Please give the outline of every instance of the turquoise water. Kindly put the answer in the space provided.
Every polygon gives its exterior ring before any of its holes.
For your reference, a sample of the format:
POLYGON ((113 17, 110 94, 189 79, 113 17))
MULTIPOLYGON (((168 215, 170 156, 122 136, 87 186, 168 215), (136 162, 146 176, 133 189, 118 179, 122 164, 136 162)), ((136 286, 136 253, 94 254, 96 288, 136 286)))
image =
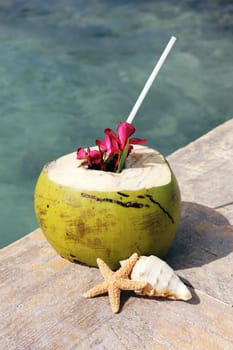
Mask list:
POLYGON ((0 247, 12 242, 37 227, 33 207, 33 197, 34 185, 43 165, 48 161, 75 150, 80 146, 93 145, 96 138, 101 138, 104 127, 116 128, 120 116, 127 117, 139 93, 171 35, 177 36, 177 41, 163 68, 143 104, 135 120, 138 137, 147 138, 149 145, 156 148, 166 155, 190 142, 214 127, 232 117, 233 72, 232 67, 233 37, 233 9, 230 1, 139 1, 75 0, 37 1, 9 0, 0 2, 0 193, 0 247))

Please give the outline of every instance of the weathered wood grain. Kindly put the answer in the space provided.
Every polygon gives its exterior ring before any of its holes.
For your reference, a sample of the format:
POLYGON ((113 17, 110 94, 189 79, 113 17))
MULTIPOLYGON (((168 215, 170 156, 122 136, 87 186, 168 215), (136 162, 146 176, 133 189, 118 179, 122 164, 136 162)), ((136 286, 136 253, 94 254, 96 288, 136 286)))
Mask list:
POLYGON ((170 163, 177 177, 181 190, 183 203, 182 210, 182 220, 174 243, 166 259, 180 275, 185 278, 196 288, 233 306, 233 226, 233 120, 230 120, 199 139, 168 157, 170 163))
POLYGON ((43 238, 42 233, 38 230, 24 239, 15 243, 1 252, 1 287, 0 296, 1 302, 0 349, 105 349, 191 349, 204 349, 212 347, 216 349, 230 349, 233 345, 233 315, 231 306, 207 295, 200 291, 196 292, 192 290, 193 298, 190 302, 170 301, 161 299, 137 297, 132 293, 123 293, 121 313, 116 315, 112 314, 107 296, 86 299, 82 297, 82 293, 101 279, 99 270, 68 262, 57 255, 43 238), (29 247, 25 253, 25 246, 29 247))

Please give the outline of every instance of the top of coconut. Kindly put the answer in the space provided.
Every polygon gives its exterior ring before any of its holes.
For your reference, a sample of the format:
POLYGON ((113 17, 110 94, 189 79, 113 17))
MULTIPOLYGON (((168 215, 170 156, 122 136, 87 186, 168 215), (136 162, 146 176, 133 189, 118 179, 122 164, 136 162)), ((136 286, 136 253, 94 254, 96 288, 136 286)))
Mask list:
MULTIPOLYGON (((139 145, 141 146, 134 146, 134 149, 128 157, 125 169, 120 173, 106 172, 97 170, 93 170, 85 168, 81 165, 81 161, 76 159, 76 152, 65 155, 51 162, 45 166, 45 170, 51 181, 61 185, 79 189, 79 190, 104 191, 137 190, 165 185, 171 182, 171 171, 168 164, 163 156, 157 151, 151 148, 139 145)), ((96 147, 91 148, 95 149, 96 147)))

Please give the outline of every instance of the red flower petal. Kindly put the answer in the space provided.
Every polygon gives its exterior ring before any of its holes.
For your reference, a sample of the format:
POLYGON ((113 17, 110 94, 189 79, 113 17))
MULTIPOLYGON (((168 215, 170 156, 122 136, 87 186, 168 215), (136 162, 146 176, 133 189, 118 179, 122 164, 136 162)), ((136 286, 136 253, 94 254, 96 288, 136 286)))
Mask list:
POLYGON ((129 123, 125 122, 121 122, 118 126, 117 128, 120 144, 121 146, 121 150, 123 150, 126 144, 128 139, 135 131, 135 129, 133 125, 129 123))
POLYGON ((105 152, 107 149, 105 142, 103 140, 97 139, 96 141, 96 145, 100 146, 99 147, 101 152, 105 152))
POLYGON ((104 140, 106 147, 107 152, 106 153, 106 160, 114 154, 118 154, 119 150, 118 141, 116 137, 112 137, 112 134, 107 134, 104 140))
POLYGON ((108 128, 107 127, 104 131, 104 133, 110 137, 110 138, 118 140, 118 138, 114 131, 112 129, 108 128))
POLYGON ((87 159, 88 161, 88 165, 90 166, 94 164, 100 164, 101 162, 102 154, 101 152, 96 150, 91 150, 93 151, 89 151, 87 159))
POLYGON ((76 155, 77 159, 82 160, 80 159, 85 159, 87 155, 87 152, 83 149, 85 148, 78 148, 77 153, 76 155))
POLYGON ((146 144, 147 140, 145 139, 135 138, 133 138, 129 140, 129 143, 132 144, 138 144, 142 145, 146 144))

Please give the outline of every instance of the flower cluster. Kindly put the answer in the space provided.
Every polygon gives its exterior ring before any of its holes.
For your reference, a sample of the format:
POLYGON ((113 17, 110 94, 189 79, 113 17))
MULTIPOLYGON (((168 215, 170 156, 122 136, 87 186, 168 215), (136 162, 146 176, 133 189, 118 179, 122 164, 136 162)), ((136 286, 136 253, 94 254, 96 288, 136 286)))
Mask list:
POLYGON ((136 138, 130 138, 135 131, 134 125, 126 122, 121 122, 117 128, 117 134, 112 130, 108 128, 104 130, 105 136, 104 140, 96 140, 96 144, 99 148, 95 150, 80 148, 78 148, 77 153, 77 159, 83 160, 82 165, 86 165, 88 168, 98 170, 108 171, 120 173, 123 168, 124 168, 127 157, 133 149, 133 144, 145 144, 147 140, 136 138))

